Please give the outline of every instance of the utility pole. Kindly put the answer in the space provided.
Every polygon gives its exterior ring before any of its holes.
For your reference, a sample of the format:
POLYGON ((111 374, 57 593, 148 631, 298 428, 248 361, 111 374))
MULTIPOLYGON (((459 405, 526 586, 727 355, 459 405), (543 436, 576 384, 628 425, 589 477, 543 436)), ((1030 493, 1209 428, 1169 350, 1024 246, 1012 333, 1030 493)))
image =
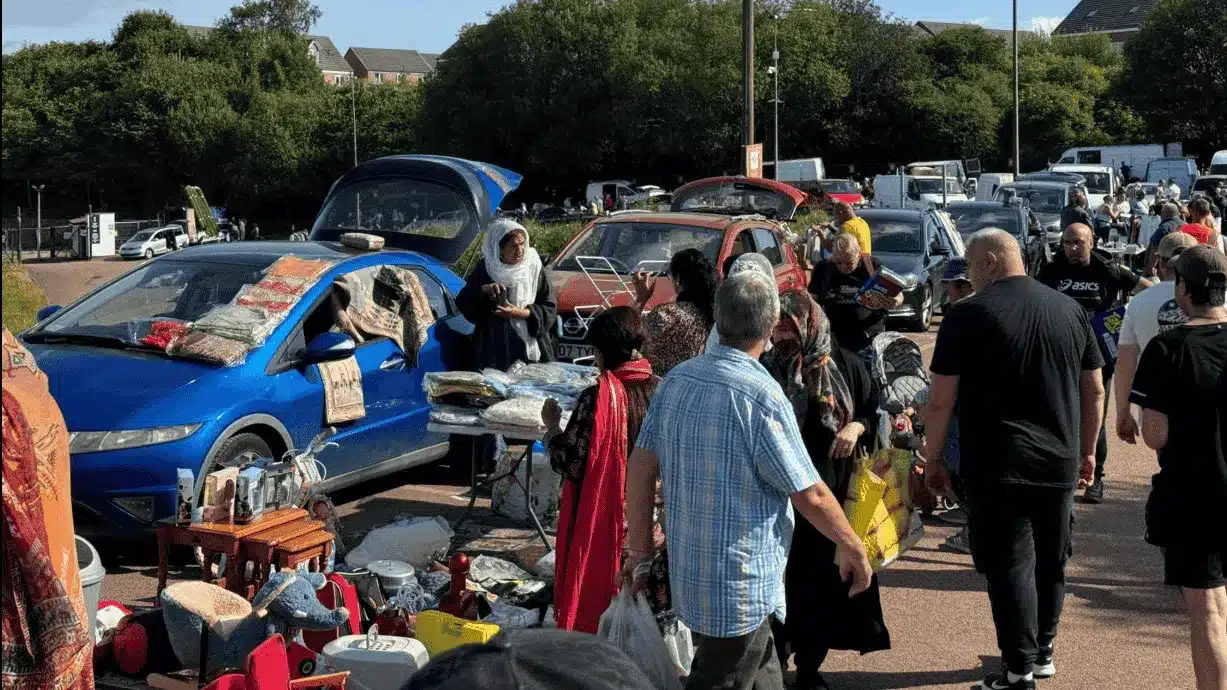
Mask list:
POLYGON ((754 144, 755 125, 754 120, 754 54, 755 50, 754 27, 754 5, 753 0, 743 0, 742 24, 743 32, 743 145, 748 146, 754 144))
POLYGON ((356 94, 357 74, 351 80, 351 114, 353 138, 353 150, 354 162, 355 168, 358 164, 357 124, 356 121, 356 94))
POLYGON ((41 185, 30 185, 37 195, 36 246, 36 254, 37 258, 41 259, 41 193, 45 187, 45 184, 41 185))
POLYGON ((778 88, 778 78, 779 74, 778 63, 779 59, 778 40, 778 24, 780 17, 778 13, 772 16, 774 20, 773 31, 773 50, 772 57, 773 63, 770 69, 773 79, 774 98, 772 102, 774 107, 773 164, 773 178, 778 180, 779 148, 779 108, 780 102, 778 88))
POLYGON ((1015 178, 1020 175, 1020 163, 1019 102, 1019 61, 1018 38, 1018 0, 1013 0, 1013 26, 1012 30, 1013 52, 1013 104, 1014 108, 1013 147, 1013 166, 1015 178))

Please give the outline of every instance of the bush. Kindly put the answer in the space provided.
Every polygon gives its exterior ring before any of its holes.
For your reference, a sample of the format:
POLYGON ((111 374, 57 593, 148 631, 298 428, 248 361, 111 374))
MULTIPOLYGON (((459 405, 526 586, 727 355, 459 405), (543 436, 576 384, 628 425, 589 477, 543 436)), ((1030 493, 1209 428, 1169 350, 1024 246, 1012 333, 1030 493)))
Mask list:
MULTIPOLYGON (((555 256, 585 227, 585 223, 568 223, 544 224, 531 220, 527 220, 522 223, 528 231, 530 245, 540 253, 555 256)), ((455 269, 458 275, 466 277, 481 257, 481 242, 484 235, 479 235, 457 262, 455 269)))
POLYGON ((3 287, 3 327, 16 334, 35 324, 37 310, 45 305, 45 297, 42 291, 33 281, 23 267, 19 264, 5 259, 3 263, 3 273, 2 277, 3 287))

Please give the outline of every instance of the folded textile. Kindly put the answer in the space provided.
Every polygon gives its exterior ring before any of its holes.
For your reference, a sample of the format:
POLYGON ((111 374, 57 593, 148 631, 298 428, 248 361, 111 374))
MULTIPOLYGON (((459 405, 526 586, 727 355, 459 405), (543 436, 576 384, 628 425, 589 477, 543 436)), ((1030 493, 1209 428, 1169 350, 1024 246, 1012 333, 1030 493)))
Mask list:
POLYGON ((385 245, 385 239, 379 236, 366 233, 343 233, 339 239, 341 244, 348 247, 367 250, 375 250, 382 249, 385 245))
POLYGON ((457 426, 480 426, 482 422, 480 411, 474 408, 449 405, 441 405, 437 404, 432 406, 430 417, 431 421, 442 424, 457 426))
POLYGON ((439 396, 428 396, 432 405, 446 405, 479 410, 484 409, 504 400, 504 396, 485 396, 462 393, 449 393, 439 396))
POLYGON ((504 401, 491 406, 482 412, 482 417, 488 427, 494 428, 498 427, 528 430, 544 430, 541 414, 545 399, 529 398, 518 398, 504 401))
POLYGON ((159 320, 152 323, 148 333, 138 341, 146 345, 157 347, 167 351, 173 342, 187 333, 189 329, 189 324, 185 322, 176 320, 159 320))
POLYGON ((232 303, 237 306, 250 307, 261 309, 267 312, 285 312, 292 308, 297 302, 301 294, 287 293, 276 289, 272 289, 262 284, 244 285, 236 295, 232 303))
POLYGON ((242 363, 250 348, 248 344, 197 330, 190 329, 186 334, 172 342, 167 352, 172 355, 193 357, 219 363, 228 366, 235 366, 242 363))
POLYGON ((326 260, 304 259, 291 255, 281 257, 267 269, 266 275, 283 279, 296 279, 313 283, 321 277, 334 263, 326 260))
POLYGON ((431 401, 444 396, 457 393, 488 398, 501 397, 496 390, 485 381, 481 374, 474 372, 431 372, 424 375, 423 387, 431 401))
POLYGON ((248 344, 252 348, 261 346, 269 336, 284 319, 285 314, 270 313, 258 308, 233 305, 223 305, 214 308, 193 324, 193 329, 248 344))
POLYGON ((567 371, 553 363, 531 363, 517 362, 508 369, 507 374, 518 381, 537 381, 549 383, 563 383, 572 377, 567 371))

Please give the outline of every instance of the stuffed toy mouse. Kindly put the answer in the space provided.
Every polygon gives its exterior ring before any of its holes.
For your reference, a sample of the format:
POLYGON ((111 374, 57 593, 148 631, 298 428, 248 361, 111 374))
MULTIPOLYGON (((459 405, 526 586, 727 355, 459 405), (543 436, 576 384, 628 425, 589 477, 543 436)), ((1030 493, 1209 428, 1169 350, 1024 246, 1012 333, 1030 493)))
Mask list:
POLYGON ((330 610, 321 604, 316 593, 326 582, 324 574, 285 570, 272 575, 250 604, 242 596, 206 582, 180 582, 166 588, 161 594, 162 610, 172 647, 183 668, 199 667, 202 631, 208 630, 206 672, 224 668, 241 668, 252 650, 271 635, 280 634, 287 639, 299 639, 301 630, 329 630, 345 624, 351 612, 344 608, 330 610))

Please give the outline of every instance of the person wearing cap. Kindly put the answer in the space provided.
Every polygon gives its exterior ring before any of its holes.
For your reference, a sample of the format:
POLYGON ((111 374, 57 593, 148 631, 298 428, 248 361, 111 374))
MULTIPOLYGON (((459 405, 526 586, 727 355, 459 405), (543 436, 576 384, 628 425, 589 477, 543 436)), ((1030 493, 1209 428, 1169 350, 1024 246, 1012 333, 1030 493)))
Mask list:
POLYGON ((830 257, 816 266, 808 289, 830 320, 833 337, 840 346, 861 354, 863 359, 871 359, 865 353, 873 338, 885 330, 885 321, 890 308, 900 306, 904 300, 901 292, 892 302, 874 295, 875 304, 870 308, 857 300, 857 296, 866 282, 883 267, 879 261, 863 251, 853 235, 840 232, 830 242, 830 257))
MULTIPOLYGON (((954 257, 947 262, 941 281, 946 293, 948 305, 953 305, 966 298, 974 295, 975 291, 967 275, 968 261, 963 257, 954 257)), ((966 494, 959 473, 958 411, 957 400, 948 431, 945 452, 947 468, 951 474, 952 486, 956 497, 962 502, 966 494)), ((947 511, 955 515, 943 513, 940 519, 956 524, 961 521, 963 526, 958 532, 945 540, 942 544, 947 548, 965 554, 971 554, 968 529, 966 525, 966 509, 956 511, 947 511)))
MULTIPOLYGON (((1066 227, 1062 241, 1063 253, 1042 268, 1037 277, 1041 283, 1071 298, 1083 308, 1090 318, 1115 308, 1122 293, 1128 294, 1137 289, 1151 286, 1151 281, 1139 277, 1119 263, 1111 262, 1094 252, 1094 235, 1089 226, 1079 223, 1066 227)), ((1105 400, 1103 421, 1096 449, 1095 482, 1083 493, 1083 501, 1096 505, 1103 501, 1105 468, 1108 448, 1106 433, 1107 405, 1105 400)), ((1102 371, 1105 390, 1110 386, 1114 370, 1112 361, 1106 361, 1102 371)))
POLYGON ((1210 246, 1196 246, 1183 251, 1174 263, 1174 291, 1176 302, 1189 319, 1188 323, 1155 336, 1143 351, 1129 399, 1142 408, 1141 433, 1147 446, 1157 451, 1160 471, 1154 476, 1146 512, 1146 541, 1162 549, 1165 585, 1180 587, 1190 619, 1193 665, 1198 689, 1227 688, 1227 592, 1223 567, 1227 559, 1227 534, 1222 530, 1224 506, 1227 502, 1227 279, 1227 257, 1210 246))
POLYGON ((1140 354, 1154 337, 1186 322, 1188 318, 1175 302, 1174 279, 1174 262, 1184 250, 1197 245, 1196 239, 1186 233, 1176 232, 1168 235, 1160 242, 1156 254, 1158 258, 1157 269, 1160 281, 1136 295, 1128 303, 1118 342, 1116 368, 1113 385, 1116 409, 1116 427, 1118 438, 1135 445, 1139 430, 1129 402, 1129 396, 1140 354))

